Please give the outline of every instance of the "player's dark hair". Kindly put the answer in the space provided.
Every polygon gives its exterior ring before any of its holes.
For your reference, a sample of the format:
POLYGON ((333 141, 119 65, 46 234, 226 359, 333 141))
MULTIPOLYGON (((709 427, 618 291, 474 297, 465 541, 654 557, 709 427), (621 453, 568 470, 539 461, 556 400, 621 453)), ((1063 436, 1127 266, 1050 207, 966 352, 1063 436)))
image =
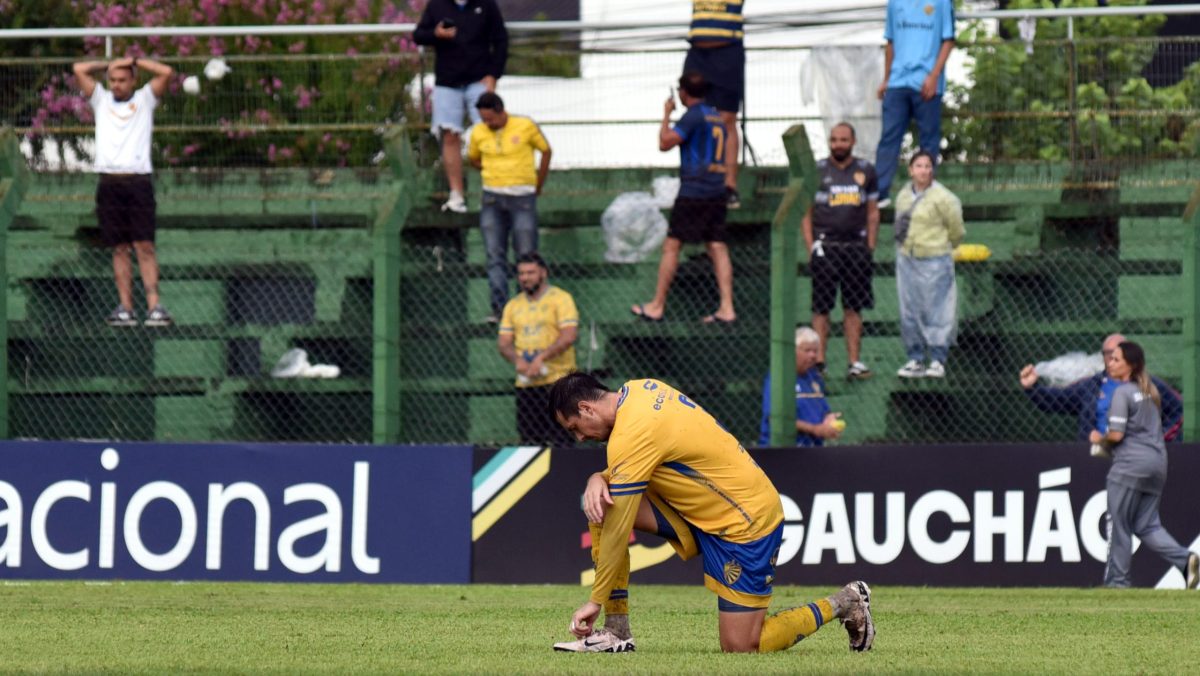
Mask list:
POLYGON ((850 131, 852 139, 857 139, 855 126, 846 121, 841 121, 836 123, 831 130, 840 127, 845 127, 850 131))
POLYGON ((1143 349, 1138 343, 1127 341, 1119 344, 1123 360, 1130 366, 1131 370, 1130 380, 1135 383, 1142 394, 1148 397, 1161 409, 1161 395, 1145 369, 1145 355, 1143 349))
POLYGON ((534 251, 519 255, 516 261, 518 265, 525 263, 527 264, 532 263, 537 265, 548 272, 548 265, 538 252, 534 251))
POLYGON ((475 107, 480 110, 488 109, 497 112, 504 112, 504 103, 500 96, 492 92, 485 92, 479 96, 476 102, 475 107))
POLYGON ((557 419, 557 414, 561 414, 565 418, 579 414, 579 403, 583 401, 598 401, 607 393, 612 392, 604 384, 590 374, 579 372, 575 372, 567 375, 554 383, 549 394, 548 412, 551 417, 557 419))
POLYGON ((936 166, 936 161, 931 153, 925 150, 919 150, 910 157, 908 164, 909 167, 913 166, 916 160, 922 157, 929 158, 931 165, 936 166))
POLYGON ((705 79, 701 72, 694 70, 688 70, 678 80, 679 88, 688 94, 691 98, 703 99, 707 94, 709 90, 709 84, 705 79))

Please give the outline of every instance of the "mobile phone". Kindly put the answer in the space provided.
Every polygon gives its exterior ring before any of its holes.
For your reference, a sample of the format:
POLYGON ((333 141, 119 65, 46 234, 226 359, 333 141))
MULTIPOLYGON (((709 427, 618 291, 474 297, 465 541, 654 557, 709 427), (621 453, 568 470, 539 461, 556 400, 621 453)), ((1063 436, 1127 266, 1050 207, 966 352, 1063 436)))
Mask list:
POLYGON ((444 28, 448 29, 456 27, 456 22, 452 19, 443 19, 441 23, 444 28))

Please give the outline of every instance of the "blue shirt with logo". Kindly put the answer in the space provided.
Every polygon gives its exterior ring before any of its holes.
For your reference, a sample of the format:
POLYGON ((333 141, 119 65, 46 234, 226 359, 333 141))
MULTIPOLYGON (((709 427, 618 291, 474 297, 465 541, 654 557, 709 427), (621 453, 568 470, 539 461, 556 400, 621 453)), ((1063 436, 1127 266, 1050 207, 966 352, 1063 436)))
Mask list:
MULTIPOLYGON (((893 45, 893 59, 888 81, 888 88, 905 88, 920 90, 926 78, 932 70, 943 42, 955 38, 955 18, 952 0, 889 0, 884 36, 893 45)), ((938 80, 938 95, 943 94, 945 87, 945 69, 938 80)))
MULTIPOLYGON (((802 374, 797 375, 795 384, 796 420, 819 425, 831 411, 825 395, 825 384, 818 370, 814 367, 802 374)), ((769 373, 764 380, 762 414, 760 430, 759 446, 767 446, 770 442, 770 390, 771 378, 769 373)), ((797 431, 795 445, 805 447, 817 447, 825 445, 823 439, 797 431)))
POLYGON ((718 112, 714 107, 704 103, 697 103, 689 108, 672 129, 683 139, 680 148, 680 184, 679 197, 694 198, 719 198, 725 195, 724 170, 724 125, 718 112))

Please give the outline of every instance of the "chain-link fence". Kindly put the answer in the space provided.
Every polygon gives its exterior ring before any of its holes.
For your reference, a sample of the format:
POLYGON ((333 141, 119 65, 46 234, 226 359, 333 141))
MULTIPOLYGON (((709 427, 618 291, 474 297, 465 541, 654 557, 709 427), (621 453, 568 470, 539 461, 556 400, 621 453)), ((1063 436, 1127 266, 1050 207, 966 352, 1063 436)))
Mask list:
MULTIPOLYGON (((19 129, 25 163, 34 169, 7 235, 9 432, 16 437, 366 441, 378 438, 378 380, 370 380, 383 350, 395 349, 400 360, 399 441, 505 444, 519 441, 514 370, 497 352, 497 326, 490 324, 485 246, 478 225, 478 175, 469 173, 468 215, 438 212, 444 178, 428 134, 422 66, 409 52, 351 57, 227 55, 232 72, 217 82, 202 78, 200 96, 170 93, 155 121, 162 302, 176 318, 171 328, 105 326, 116 300, 110 252, 102 246, 94 212, 95 180, 88 174, 90 126, 61 58, 4 62, 3 119, 19 129), (403 124, 422 154, 401 236, 398 344, 381 344, 374 302, 376 220, 395 195, 381 136, 403 124), (309 363, 339 366, 339 378, 272 378, 272 367, 291 348, 305 349, 309 363)), ((992 257, 957 266, 959 335, 944 380, 903 381, 893 375, 903 360, 888 209, 873 266, 876 307, 866 312, 862 354, 875 377, 849 382, 840 312, 834 311, 825 380, 829 402, 850 423, 840 443, 1068 439, 1077 436, 1078 416, 1039 412, 1017 383, 1019 367, 1076 351, 1095 353, 1104 336, 1117 330, 1147 346, 1150 370, 1182 388, 1185 304, 1183 211, 1191 194, 1196 115, 1192 40, 1134 41, 1122 61, 1115 41, 1048 37, 1026 56, 1023 42, 967 44, 979 74, 987 52, 1016 67, 980 81, 969 97, 947 99, 947 156, 939 179, 963 198, 969 242, 989 245, 992 257), (1150 47, 1169 45, 1186 60, 1158 72, 1150 47)), ((675 154, 657 153, 654 133, 666 90, 682 65, 683 51, 629 53, 610 49, 538 53, 576 65, 545 78, 511 75, 500 86, 512 110, 538 119, 555 149, 555 162, 622 169, 555 171, 540 202, 540 250, 551 265, 551 283, 573 294, 580 316, 575 362, 615 386, 629 377, 660 377, 691 395, 747 444, 758 439, 768 352, 770 225, 788 177, 780 166, 742 169, 742 210, 730 212, 727 236, 733 265, 735 324, 701 324, 720 305, 711 263, 702 245, 685 246, 662 323, 637 319, 630 307, 653 299, 661 249, 651 245, 636 263, 610 262, 602 213, 622 193, 650 191, 655 175, 674 175, 675 154), (621 100, 616 115, 594 103, 621 100)), ((790 123, 819 116, 793 83, 809 49, 750 50, 747 109, 750 145, 765 166, 784 163, 780 133, 790 123)), ((803 260, 795 273, 798 322, 809 324, 810 273, 803 260)), ((206 58, 166 59, 183 75, 199 73, 206 58)), ((134 308, 144 320, 144 297, 136 280, 134 308)))
POLYGON ((157 180, 157 264, 161 271, 160 302, 174 320, 170 326, 149 326, 143 251, 134 256, 131 318, 113 316, 119 297, 114 281, 114 258, 94 213, 96 178, 85 174, 36 175, 7 233, 9 434, 13 437, 190 440, 302 440, 370 442, 372 435, 372 221, 384 189, 376 175, 328 170, 321 172, 162 173, 157 180))

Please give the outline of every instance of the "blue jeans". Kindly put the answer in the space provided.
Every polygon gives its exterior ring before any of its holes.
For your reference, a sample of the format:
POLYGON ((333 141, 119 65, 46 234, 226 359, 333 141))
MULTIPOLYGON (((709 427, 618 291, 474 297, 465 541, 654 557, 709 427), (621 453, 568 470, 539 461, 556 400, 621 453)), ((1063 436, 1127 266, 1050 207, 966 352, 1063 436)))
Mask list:
POLYGON ((500 315, 510 295, 508 286, 509 268, 507 251, 510 232, 516 257, 537 250, 538 240, 536 195, 514 196, 493 193, 484 189, 482 197, 480 223, 486 250, 486 267, 489 285, 491 309, 496 316, 500 315))
POLYGON ((942 96, 938 95, 926 102, 918 90, 907 88, 888 88, 885 93, 882 105, 882 130, 876 156, 876 167, 881 200, 888 197, 893 178, 898 166, 901 143, 911 120, 915 119, 917 123, 920 148, 930 153, 936 161, 939 156, 941 138, 941 120, 942 96))
POLYGON ((908 359, 923 362, 927 350, 930 361, 946 363, 949 346, 954 340, 956 332, 956 307, 957 299, 953 260, 949 254, 927 258, 914 258, 897 250, 896 259, 896 275, 899 303, 901 336, 908 359))

